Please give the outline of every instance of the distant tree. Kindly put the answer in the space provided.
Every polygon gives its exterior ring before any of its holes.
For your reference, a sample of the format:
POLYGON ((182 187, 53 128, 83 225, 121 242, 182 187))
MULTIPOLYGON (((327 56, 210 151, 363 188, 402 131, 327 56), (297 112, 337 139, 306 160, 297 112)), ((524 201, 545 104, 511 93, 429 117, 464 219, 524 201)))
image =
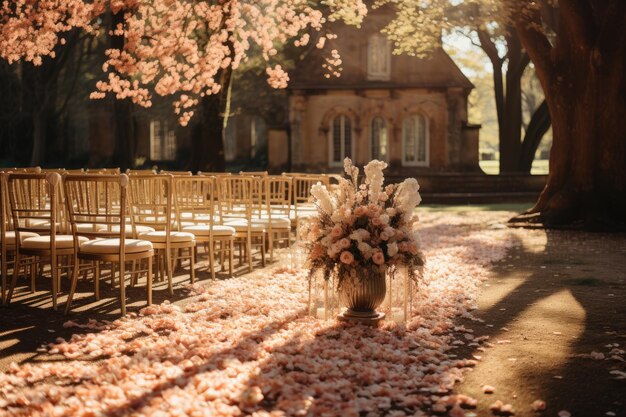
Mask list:
MULTIPOLYGON (((440 40, 441 27, 447 27, 451 8, 460 5, 467 9, 478 9, 479 13, 466 13, 467 24, 476 27, 496 21, 501 22, 498 27, 515 36, 534 65, 545 94, 546 104, 552 124, 553 142, 550 160, 550 172, 546 186, 535 206, 514 221, 525 223, 538 223, 551 227, 573 226, 594 229, 626 228, 626 116, 626 32, 623 27, 626 17, 626 2, 622 0, 552 0, 538 1, 516 0, 471 0, 462 2, 447 0, 405 0, 397 3, 385 0, 378 3, 392 2, 400 12, 387 30, 400 50, 416 54, 424 53, 440 40)), ((524 57, 515 57, 514 68, 520 68, 516 63, 524 63, 524 57)))
POLYGON ((454 0, 409 0, 397 2, 390 0, 383 0, 378 4, 391 3, 397 11, 396 17, 384 31, 395 44, 397 52, 426 57, 442 44, 441 33, 463 33, 486 54, 492 66, 494 98, 498 124, 500 159, 500 172, 530 172, 530 167, 521 162, 530 158, 531 162, 537 145, 550 126, 546 106, 538 106, 532 116, 532 129, 526 130, 524 139, 522 136, 522 77, 530 61, 507 14, 502 12, 504 2, 493 0, 477 0, 461 2, 454 0))

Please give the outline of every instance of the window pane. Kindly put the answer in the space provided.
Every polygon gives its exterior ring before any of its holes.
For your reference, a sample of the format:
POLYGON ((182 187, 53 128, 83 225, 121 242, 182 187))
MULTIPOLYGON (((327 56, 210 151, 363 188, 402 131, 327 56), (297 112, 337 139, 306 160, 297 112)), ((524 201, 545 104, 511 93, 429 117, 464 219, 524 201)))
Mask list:
POLYGON ((426 126, 424 118, 421 116, 415 116, 416 124, 417 136, 418 140, 417 141, 417 156, 419 161, 424 162, 426 161, 426 126))
POLYGON ((384 119, 380 117, 377 117, 372 120, 371 133, 371 147, 372 145, 371 154, 373 159, 387 160, 388 149, 386 125, 384 119))
POLYGON ((352 149, 351 126, 351 122, 349 118, 345 116, 341 116, 344 122, 344 157, 353 158, 351 153, 352 149))
POLYGON ((405 156, 405 162, 415 162, 415 127, 413 118, 408 118, 403 123, 403 137, 405 156))
POLYGON ((332 141, 333 148, 332 151, 332 156, 333 154, 332 160, 335 162, 339 162, 342 160, 341 155, 341 120, 342 116, 335 117, 333 122, 332 141))

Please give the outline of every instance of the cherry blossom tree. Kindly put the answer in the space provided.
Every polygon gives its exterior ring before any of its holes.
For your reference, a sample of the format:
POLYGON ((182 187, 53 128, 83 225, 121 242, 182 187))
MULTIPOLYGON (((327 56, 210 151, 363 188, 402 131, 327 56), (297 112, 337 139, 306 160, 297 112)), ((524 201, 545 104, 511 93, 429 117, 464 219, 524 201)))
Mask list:
POLYGON ((109 9, 114 16, 123 16, 111 30, 110 35, 124 40, 106 51, 107 59, 103 69, 108 76, 96 84, 97 90, 90 96, 95 99, 111 94, 120 99, 128 99, 137 105, 148 107, 152 105, 153 94, 171 97, 181 125, 187 125, 196 111, 202 114, 193 134, 195 147, 190 169, 223 170, 223 132, 227 119, 232 74, 250 54, 260 54, 267 64, 268 83, 275 88, 286 88, 289 78, 280 64, 273 60, 280 46, 294 39, 296 44, 304 46, 310 41, 310 31, 322 32, 324 21, 341 19, 349 23, 358 24, 368 11, 361 1, 336 0, 314 3, 304 0, 266 0, 250 1, 236 0, 208 1, 173 0, 74 0, 62 2, 52 0, 37 2, 20 0, 15 3, 4 2, 2 9, 0 55, 11 62, 21 59, 39 64, 43 56, 54 56, 55 45, 64 42, 63 34, 74 28, 95 32, 95 19, 109 9), (214 156, 215 164, 209 164, 209 156, 214 156))

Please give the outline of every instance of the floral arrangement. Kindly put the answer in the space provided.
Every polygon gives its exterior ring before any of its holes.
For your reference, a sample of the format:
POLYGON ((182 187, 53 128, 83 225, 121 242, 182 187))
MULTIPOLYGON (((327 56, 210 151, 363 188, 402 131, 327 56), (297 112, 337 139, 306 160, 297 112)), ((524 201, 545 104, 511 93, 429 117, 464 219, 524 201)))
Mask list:
MULTIPOLYGON (((359 184, 359 169, 353 165, 351 159, 345 158, 344 163, 346 178, 340 178, 337 189, 332 192, 320 183, 312 186, 311 192, 318 210, 318 215, 309 222, 305 234, 308 252, 307 260, 310 268, 310 276, 321 270, 326 280, 335 272, 340 286, 343 278, 354 268, 362 268, 381 272, 386 271, 393 275, 399 266, 406 267, 411 278, 416 279, 418 268, 424 265, 423 256, 419 248, 417 232, 413 230, 418 218, 414 214, 414 210, 421 201, 418 182, 414 178, 410 178, 399 184, 384 185, 383 170, 388 166, 384 161, 373 160, 364 167, 365 177, 363 183, 359 184)), ((358 274, 364 278, 370 274, 358 274)))

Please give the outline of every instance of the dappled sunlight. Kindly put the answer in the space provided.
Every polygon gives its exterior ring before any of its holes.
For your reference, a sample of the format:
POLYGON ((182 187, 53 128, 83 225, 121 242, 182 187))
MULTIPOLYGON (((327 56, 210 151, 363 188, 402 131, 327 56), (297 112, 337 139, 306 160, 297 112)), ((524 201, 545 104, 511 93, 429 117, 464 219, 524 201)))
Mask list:
POLYGON ((486 401, 485 406, 497 399, 502 399, 508 402, 515 399, 529 407, 532 402, 543 397, 543 389, 555 379, 560 379, 563 371, 574 353, 573 347, 585 330, 586 311, 569 290, 564 289, 527 306, 525 310, 508 321, 506 326, 496 329, 490 338, 489 347, 484 347, 475 353, 480 360, 474 370, 467 375, 462 388, 465 393, 476 394, 485 384, 494 387, 493 395, 481 398, 486 401), (538 331, 542 336, 537 336, 538 331))
POLYGON ((510 247, 519 244, 509 229, 489 226, 506 221, 508 214, 504 212, 490 215, 424 214, 421 229, 422 246, 428 260, 414 300, 414 316, 404 325, 385 323, 378 329, 313 319, 305 315, 307 296, 306 271, 282 267, 272 271, 264 270, 234 279, 197 284, 190 288, 194 297, 183 307, 167 303, 152 306, 113 322, 88 322, 78 319, 66 322, 66 327, 79 326, 93 331, 48 345, 47 354, 65 356, 64 362, 15 365, 5 374, 0 374, 0 408, 13 416, 30 415, 35 410, 51 411, 54 406, 59 415, 75 415, 83 412, 126 413, 136 411, 148 416, 176 409, 186 413, 203 412, 214 416, 280 410, 292 415, 308 411, 316 415, 350 416, 369 411, 400 416, 426 409, 471 404, 473 400, 462 396, 443 399, 463 377, 462 369, 474 365, 474 361, 456 358, 453 347, 466 343, 480 347, 481 339, 472 340, 469 330, 454 324, 457 316, 471 317, 482 281, 489 276, 488 265, 504 257, 510 247))

